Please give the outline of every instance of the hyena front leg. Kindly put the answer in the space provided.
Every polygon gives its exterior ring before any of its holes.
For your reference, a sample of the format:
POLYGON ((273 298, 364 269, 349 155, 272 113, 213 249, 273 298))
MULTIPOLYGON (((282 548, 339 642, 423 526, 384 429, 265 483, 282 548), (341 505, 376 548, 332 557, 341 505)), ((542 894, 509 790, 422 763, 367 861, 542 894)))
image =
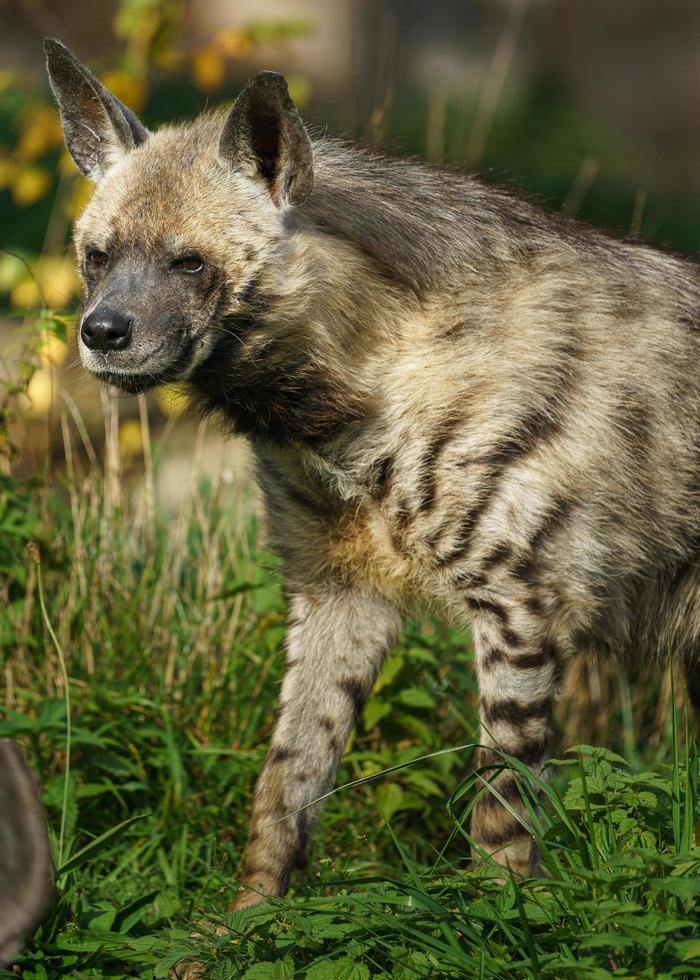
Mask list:
MULTIPOLYGON (((544 761, 548 750, 551 718, 558 673, 558 660, 555 648, 546 638, 545 624, 535 607, 497 601, 474 603, 476 614, 474 626, 476 661, 480 692, 481 743, 478 762, 479 766, 502 765, 504 760, 496 749, 518 759, 536 773, 544 761)), ((477 845, 499 863, 524 876, 538 873, 538 856, 534 842, 518 819, 487 789, 474 807, 471 833, 477 845)), ((490 778, 491 785, 529 825, 530 819, 519 790, 516 777, 511 770, 505 770, 494 779, 490 778)))
POLYGON ((282 895, 286 891, 291 870, 305 865, 305 851, 310 827, 319 805, 294 813, 332 788, 342 750, 361 707, 371 689, 384 656, 395 640, 400 623, 398 613, 383 601, 350 588, 323 596, 296 596, 292 602, 287 645, 287 668, 282 687, 278 721, 256 788, 243 876, 244 888, 234 904, 234 909, 257 903, 266 895, 282 895))

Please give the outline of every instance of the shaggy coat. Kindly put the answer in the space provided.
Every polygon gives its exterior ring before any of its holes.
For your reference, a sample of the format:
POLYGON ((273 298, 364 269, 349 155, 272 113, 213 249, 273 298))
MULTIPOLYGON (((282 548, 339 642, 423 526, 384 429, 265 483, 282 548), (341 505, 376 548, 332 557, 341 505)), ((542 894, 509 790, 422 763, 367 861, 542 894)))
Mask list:
MULTIPOLYGON (((655 658, 672 644, 698 688, 694 659, 700 635, 700 373, 700 279, 696 263, 636 243, 616 240, 469 177, 381 157, 330 139, 309 140, 280 76, 264 72, 251 82, 228 115, 210 115, 151 134, 61 46, 47 42, 49 71, 71 153, 98 186, 76 229, 76 246, 87 290, 80 343, 84 365, 96 375, 130 392, 173 379, 186 380, 202 406, 251 439, 274 545, 283 559, 291 609, 279 718, 257 787, 238 906, 286 891, 291 870, 302 863, 317 798, 331 788, 344 745, 407 610, 426 604, 472 630, 481 700, 482 742, 478 763, 501 795, 526 816, 513 775, 499 765, 504 751, 537 772, 546 757, 552 708, 564 660, 585 643, 639 659, 655 658)), ((536 872, 537 859, 527 827, 486 791, 477 803, 471 825, 475 848, 523 875, 536 872)))

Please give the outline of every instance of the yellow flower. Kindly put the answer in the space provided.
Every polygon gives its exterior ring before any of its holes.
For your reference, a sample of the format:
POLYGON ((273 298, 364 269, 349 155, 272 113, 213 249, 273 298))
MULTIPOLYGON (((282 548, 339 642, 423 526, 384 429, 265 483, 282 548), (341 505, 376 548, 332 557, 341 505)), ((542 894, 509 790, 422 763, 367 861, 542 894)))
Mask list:
POLYGON ((78 283, 74 260, 71 255, 46 256, 41 259, 37 271, 37 277, 47 305, 52 308, 62 308, 66 307, 71 297, 77 290, 78 283))
POLYGON ((10 301, 13 306, 21 308, 28 307, 36 307, 41 305, 42 299, 37 283, 33 278, 27 275, 22 278, 14 287, 11 291, 10 296, 10 301))
POLYGON ((225 74, 225 60, 222 54, 213 46, 196 49, 192 57, 192 76, 197 87, 205 91, 210 91, 216 89, 223 83, 225 74))
POLYGON ((47 106, 33 106, 31 114, 26 117, 26 122, 18 142, 17 151, 19 157, 23 160, 33 160, 40 156, 52 147, 60 145, 62 140, 61 128, 58 113, 47 106))
POLYGON ((0 293, 9 293, 26 275, 26 267, 24 263, 20 258, 13 254, 6 253, 0 255, 0 293))
POLYGON ((133 457, 142 453, 142 434, 140 422, 135 419, 127 419, 120 424, 119 429, 119 441, 120 451, 123 458, 133 457))
POLYGON ((27 400, 23 400, 27 414, 34 416, 44 415, 50 409, 55 393, 55 384, 51 368, 41 368, 34 374, 29 383, 27 391, 27 400))
POLYGON ((22 168, 16 172, 11 182, 11 192, 15 204, 21 207, 29 206, 45 195, 51 186, 51 175, 43 168, 31 166, 22 168))
POLYGON ((121 70, 106 72, 102 79, 104 85, 118 98, 129 107, 138 112, 146 102, 148 92, 148 87, 145 78, 135 76, 121 70))
POLYGON ((51 365, 60 365, 65 359, 68 353, 68 345, 55 335, 51 333, 47 333, 42 342, 40 351, 41 361, 43 366, 48 367, 51 365))
POLYGON ((4 188, 10 184, 17 170, 17 166, 16 162, 8 157, 4 159, 0 160, 0 188, 4 188))
POLYGON ((230 26, 222 29, 215 36, 214 42, 221 52, 228 57, 235 57, 249 52, 252 47, 251 41, 244 30, 240 28, 230 26))
MULTIPOLYGON (((92 195, 94 188, 91 182, 81 176, 77 175, 70 189, 70 193, 65 196, 63 206, 66 214, 72 222, 76 220, 85 208, 92 195)), ((75 167, 71 162, 71 170, 75 173, 75 167)))

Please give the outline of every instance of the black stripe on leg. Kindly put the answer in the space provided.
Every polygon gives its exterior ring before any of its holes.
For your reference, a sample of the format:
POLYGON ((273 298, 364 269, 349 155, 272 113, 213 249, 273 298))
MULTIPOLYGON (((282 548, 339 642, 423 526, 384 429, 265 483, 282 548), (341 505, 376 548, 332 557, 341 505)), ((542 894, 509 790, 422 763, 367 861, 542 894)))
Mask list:
POLYGON ((281 763, 298 757, 300 753, 296 750, 284 747, 270 748, 267 756, 266 763, 271 765, 281 763))
MULTIPOLYGON (((501 753, 517 759, 525 766, 532 767, 541 763, 547 752, 549 741, 548 735, 540 738, 526 739, 519 740, 517 745, 510 747, 505 745, 501 745, 501 753)), ((495 749, 486 747, 481 749, 479 757, 479 767, 507 767, 507 763, 499 752, 495 749)))
POLYGON ((511 647, 518 647, 522 645, 522 639, 515 631, 509 628, 503 628, 501 631, 501 636, 504 642, 507 645, 511 647))
POLYGON ((505 651, 500 648, 494 647, 489 650, 482 659, 480 665, 480 669, 483 671, 487 671, 495 666, 509 661, 509 656, 505 651))
POLYGON ((524 765, 531 767, 541 763, 547 752, 549 741, 548 736, 540 739, 533 739, 522 742, 510 752, 508 754, 518 759, 524 765))
POLYGON ((479 826, 475 831, 475 839, 479 844, 491 847, 499 847, 504 846, 512 841, 531 836, 530 832, 517 820, 513 817, 509 815, 509 819, 502 824, 500 830, 488 830, 479 826))
POLYGON ((505 563, 510 559, 512 552, 511 546, 505 543, 501 543, 492 549, 481 561, 481 569, 483 573, 505 563))
POLYGON ((350 677, 346 677, 337 682, 337 686, 348 698, 351 702, 353 706, 353 712, 355 717, 358 715, 364 703, 366 696, 366 686, 362 681, 350 677))
POLYGON ((543 643, 537 652, 533 653, 516 654, 505 651, 501 648, 493 647, 486 653, 481 662, 481 669, 486 671, 497 665, 505 664, 509 667, 520 670, 536 669, 557 661, 556 651, 550 643, 543 643))
POLYGON ((528 585, 537 585, 538 579, 538 569, 535 558, 530 555, 519 557, 512 565, 510 570, 513 576, 528 585))
POLYGON ((509 623, 509 618, 507 610, 500 604, 492 601, 468 598, 466 603, 472 611, 490 614, 505 626, 509 623))
POLYGON ((516 727, 520 726, 535 718, 549 718, 552 708, 551 697, 546 697, 535 701, 527 702, 520 702, 515 699, 509 698, 494 702, 488 703, 484 706, 484 718, 489 725, 497 722, 506 722, 516 727))
POLYGON ((558 659, 555 648, 550 643, 543 643, 537 653, 525 654, 511 655, 508 661, 510 665, 520 670, 537 669, 551 663, 556 663, 558 659))

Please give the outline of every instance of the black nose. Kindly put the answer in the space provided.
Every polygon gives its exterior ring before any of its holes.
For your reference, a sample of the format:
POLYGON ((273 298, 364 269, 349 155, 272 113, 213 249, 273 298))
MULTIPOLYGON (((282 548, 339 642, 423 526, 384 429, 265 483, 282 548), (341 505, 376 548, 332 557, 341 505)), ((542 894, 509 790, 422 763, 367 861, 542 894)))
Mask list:
POLYGON ((122 350, 128 346, 131 340, 133 320, 122 314, 114 311, 97 308, 82 320, 81 337, 83 342, 88 348, 99 351, 122 350))

